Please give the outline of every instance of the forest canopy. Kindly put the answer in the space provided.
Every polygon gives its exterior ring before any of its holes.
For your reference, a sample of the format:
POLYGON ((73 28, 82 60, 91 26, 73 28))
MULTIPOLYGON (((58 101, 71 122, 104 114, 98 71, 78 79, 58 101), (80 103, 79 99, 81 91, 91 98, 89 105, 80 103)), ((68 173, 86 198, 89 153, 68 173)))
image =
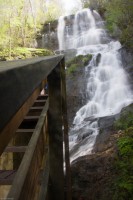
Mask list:
POLYGON ((56 19, 60 16, 62 12, 60 7, 58 5, 54 0, 49 4, 47 4, 46 0, 0 0, 0 50, 7 49, 11 49, 18 46, 21 47, 32 47, 36 46, 35 41, 36 36, 40 30, 42 25, 47 21, 50 21, 56 19))
POLYGON ((106 11, 105 16, 107 23, 107 28, 111 31, 109 32, 114 33, 115 29, 116 29, 118 36, 119 37, 121 42, 128 48, 133 50, 133 1, 131 0, 112 0, 110 1, 109 1, 106 7, 106 11))

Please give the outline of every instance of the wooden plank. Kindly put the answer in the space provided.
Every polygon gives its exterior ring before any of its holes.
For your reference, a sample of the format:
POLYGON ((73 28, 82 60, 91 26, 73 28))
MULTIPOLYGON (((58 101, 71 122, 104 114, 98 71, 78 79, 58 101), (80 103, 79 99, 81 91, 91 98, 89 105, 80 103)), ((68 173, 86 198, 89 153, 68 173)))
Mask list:
POLYGON ((46 94, 42 95, 39 95, 37 99, 45 99, 45 101, 48 97, 48 95, 46 94))
MULTIPOLYGON (((0 170, 0 185, 12 185, 14 179, 17 172, 17 170, 0 170)), ((43 180, 44 174, 43 176, 44 172, 43 170, 40 170, 39 174, 38 183, 39 185, 43 183, 41 182, 44 182, 44 178, 43 180)), ((47 164, 46 166, 46 172, 47 170, 47 164)))
POLYGON ((38 120, 40 116, 27 116, 23 118, 25 119, 23 120, 29 121, 33 121, 38 120))
POLYGON ((46 101, 47 100, 36 100, 34 103, 33 107, 44 106, 46 101))
POLYGON ((47 196, 48 189, 49 175, 49 154, 47 154, 46 159, 45 167, 44 167, 42 175, 41 187, 39 196, 39 200, 45 200, 47 196))
POLYGON ((25 152, 27 148, 27 146, 10 146, 6 147, 7 148, 3 151, 6 152, 25 152))
POLYGON ((31 107, 30 110, 41 110, 45 107, 43 106, 39 106, 41 107, 37 106, 39 107, 35 106, 37 107, 31 107))
POLYGON ((16 174, 16 170, 0 170, 0 185, 11 185, 16 174))
POLYGON ((8 198, 14 198, 14 200, 29 200, 34 199, 34 196, 36 192, 36 188, 38 183, 39 172, 40 170, 44 152, 44 146, 43 131, 45 131, 43 125, 44 125, 47 112, 48 108, 48 99, 40 117, 36 127, 33 133, 32 137, 30 141, 27 149, 20 166, 14 179, 12 187, 8 195, 8 198), (16 186, 17 184, 17 188, 16 186))
POLYGON ((12 138, 16 131, 19 126, 27 113, 28 113, 29 109, 33 104, 37 97, 40 93, 41 90, 40 85, 27 100, 17 112, 13 117, 2 131, 1 130, 0 137, 0 155, 1 155, 5 148, 8 144, 11 138, 12 138))
POLYGON ((42 111, 44 106, 40 107, 33 107, 30 109, 28 114, 26 115, 31 116, 40 116, 40 115, 42 111))
POLYGON ((63 141, 62 122, 62 109, 61 90, 61 82, 60 65, 58 65, 52 72, 48 77, 49 95, 49 104, 48 119, 48 123, 49 143, 49 150, 50 174, 50 186, 49 190, 53 192, 49 192, 50 200, 64 200, 64 181, 63 162, 63 141))
POLYGON ((16 133, 33 133, 34 129, 17 129, 16 133))
POLYGON ((47 101, 43 99, 38 99, 34 101, 36 102, 45 103, 47 101))

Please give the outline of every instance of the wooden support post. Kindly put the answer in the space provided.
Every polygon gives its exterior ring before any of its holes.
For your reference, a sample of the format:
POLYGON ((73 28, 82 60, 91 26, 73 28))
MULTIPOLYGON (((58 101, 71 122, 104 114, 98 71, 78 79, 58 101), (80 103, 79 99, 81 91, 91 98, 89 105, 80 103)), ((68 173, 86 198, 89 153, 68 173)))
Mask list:
POLYGON ((61 88, 61 77, 60 64, 58 64, 48 77, 49 100, 48 122, 49 142, 49 157, 50 173, 49 171, 50 177, 50 184, 51 184, 49 188, 49 199, 52 200, 64 200, 64 182, 63 163, 63 140, 62 121, 62 107, 61 88))
POLYGON ((71 184, 71 170, 70 165, 69 148, 69 144, 68 127, 67 110, 67 104, 66 89, 66 85, 65 68, 65 62, 63 58, 60 64, 61 66, 61 71, 62 87, 62 114, 63 118, 64 132, 64 153, 65 159, 64 157, 65 162, 66 174, 65 180, 66 188, 66 200, 70 200, 72 199, 71 184))

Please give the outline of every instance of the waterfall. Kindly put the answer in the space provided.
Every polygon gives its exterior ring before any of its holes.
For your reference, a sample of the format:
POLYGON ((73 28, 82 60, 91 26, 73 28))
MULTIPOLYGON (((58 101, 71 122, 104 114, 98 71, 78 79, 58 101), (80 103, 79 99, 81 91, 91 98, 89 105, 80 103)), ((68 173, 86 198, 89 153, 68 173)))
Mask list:
POLYGON ((65 42, 64 44, 65 38, 65 23, 64 18, 62 15, 59 19, 57 30, 58 30, 57 33, 59 44, 59 50, 64 50, 65 48, 65 42))
POLYGON ((98 22, 102 22, 101 19, 101 18, 97 12, 95 11, 94 10, 92 15, 92 11, 88 9, 85 9, 76 13, 74 19, 71 19, 71 16, 65 17, 61 16, 59 19, 57 31, 58 35, 59 46, 59 50, 63 50, 76 48, 82 47, 88 45, 99 44, 101 43, 100 39, 102 34, 103 35, 105 36, 105 30, 101 28, 102 26, 99 28, 97 28, 95 19, 96 17, 98 22), (68 31, 69 28, 69 33, 68 31))
POLYGON ((121 48, 121 44, 117 41, 111 40, 106 33, 103 22, 101 18, 97 12, 86 9, 81 11, 76 14, 72 25, 68 28, 71 29, 69 37, 65 37, 66 30, 65 27, 65 21, 63 17, 62 18, 64 21, 64 26, 63 37, 58 37, 63 41, 59 41, 65 49, 77 48, 77 55, 93 54, 91 62, 85 67, 85 71, 89 76, 86 87, 87 99, 86 105, 80 108, 75 117, 73 122, 74 126, 70 131, 70 146, 71 160, 73 160, 80 156, 86 155, 91 153, 97 136, 99 131, 97 120, 100 117, 114 115, 120 112, 122 108, 128 105, 133 102, 133 98, 127 78, 126 73, 123 68, 120 55, 118 50, 121 48))

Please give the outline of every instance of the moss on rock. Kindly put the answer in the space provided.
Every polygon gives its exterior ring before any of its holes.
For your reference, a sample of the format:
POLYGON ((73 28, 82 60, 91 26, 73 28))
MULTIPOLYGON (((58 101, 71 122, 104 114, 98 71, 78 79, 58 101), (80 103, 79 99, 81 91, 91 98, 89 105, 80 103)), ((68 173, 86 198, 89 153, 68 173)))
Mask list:
POLYGON ((1 61, 12 60, 24 59, 33 57, 46 56, 53 55, 53 52, 46 49, 42 49, 30 48, 25 48, 17 47, 19 48, 12 49, 10 53, 9 49, 5 49, 1 51, 0 52, 0 59, 1 61))
POLYGON ((70 74, 75 72, 79 67, 83 67, 87 66, 91 59, 92 59, 92 55, 90 54, 86 54, 88 55, 79 55, 71 59, 70 61, 66 62, 67 69, 67 73, 70 74))

